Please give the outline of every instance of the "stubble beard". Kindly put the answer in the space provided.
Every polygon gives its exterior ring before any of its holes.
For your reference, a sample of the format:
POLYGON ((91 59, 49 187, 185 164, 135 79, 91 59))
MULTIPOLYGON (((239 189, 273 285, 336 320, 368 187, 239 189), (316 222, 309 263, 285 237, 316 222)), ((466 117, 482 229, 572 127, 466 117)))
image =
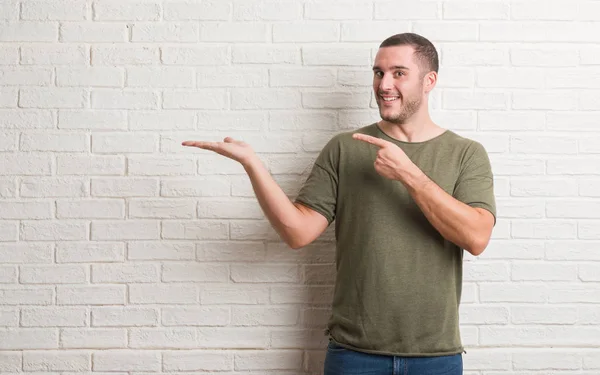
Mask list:
POLYGON ((402 103, 400 108, 397 113, 389 114, 384 114, 380 103, 381 97, 378 102, 380 114, 381 118, 386 121, 395 124, 402 124, 406 123, 408 119, 412 117, 419 109, 422 102, 421 98, 412 99, 402 103))

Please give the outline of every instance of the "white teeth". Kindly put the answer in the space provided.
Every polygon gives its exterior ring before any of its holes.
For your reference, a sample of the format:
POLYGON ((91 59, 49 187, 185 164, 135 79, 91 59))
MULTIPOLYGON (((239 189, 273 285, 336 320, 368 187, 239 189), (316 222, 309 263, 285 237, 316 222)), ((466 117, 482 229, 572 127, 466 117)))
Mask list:
POLYGON ((400 97, 396 97, 388 98, 383 97, 381 98, 385 101, 392 101, 397 99, 400 97))

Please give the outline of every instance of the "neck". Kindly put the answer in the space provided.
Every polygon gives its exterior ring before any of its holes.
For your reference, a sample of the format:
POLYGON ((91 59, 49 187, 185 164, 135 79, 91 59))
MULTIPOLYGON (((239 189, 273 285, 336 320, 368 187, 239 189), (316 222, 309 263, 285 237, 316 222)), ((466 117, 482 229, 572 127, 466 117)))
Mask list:
POLYGON ((381 120, 378 124, 382 131, 391 137, 404 142, 423 142, 436 137, 444 132, 445 130, 433 122, 428 113, 421 114, 417 112, 413 116, 403 123, 399 124, 381 120))

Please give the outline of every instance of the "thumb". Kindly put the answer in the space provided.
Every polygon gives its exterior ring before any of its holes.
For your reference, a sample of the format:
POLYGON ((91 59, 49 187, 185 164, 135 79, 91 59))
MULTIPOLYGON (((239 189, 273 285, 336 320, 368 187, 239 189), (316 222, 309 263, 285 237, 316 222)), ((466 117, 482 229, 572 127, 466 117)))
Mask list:
POLYGON ((227 143, 232 143, 240 145, 244 143, 240 141, 238 141, 230 137, 226 137, 225 139, 224 137, 224 142, 227 143))

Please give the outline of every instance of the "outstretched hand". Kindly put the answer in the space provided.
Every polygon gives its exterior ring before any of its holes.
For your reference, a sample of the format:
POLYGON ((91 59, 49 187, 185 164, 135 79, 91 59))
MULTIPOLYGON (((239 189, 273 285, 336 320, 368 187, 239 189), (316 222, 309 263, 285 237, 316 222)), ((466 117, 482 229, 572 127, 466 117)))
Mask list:
POLYGON ((402 181, 402 178, 407 170, 414 165, 410 159, 400 147, 388 141, 382 139, 359 133, 356 133, 352 135, 354 139, 375 145, 379 148, 374 164, 375 170, 382 176, 389 179, 402 181))
POLYGON ((190 141, 181 142, 183 146, 195 147, 215 152, 238 162, 245 166, 252 161, 255 156, 254 151, 251 146, 244 142, 235 140, 231 137, 227 137, 221 142, 190 141))

